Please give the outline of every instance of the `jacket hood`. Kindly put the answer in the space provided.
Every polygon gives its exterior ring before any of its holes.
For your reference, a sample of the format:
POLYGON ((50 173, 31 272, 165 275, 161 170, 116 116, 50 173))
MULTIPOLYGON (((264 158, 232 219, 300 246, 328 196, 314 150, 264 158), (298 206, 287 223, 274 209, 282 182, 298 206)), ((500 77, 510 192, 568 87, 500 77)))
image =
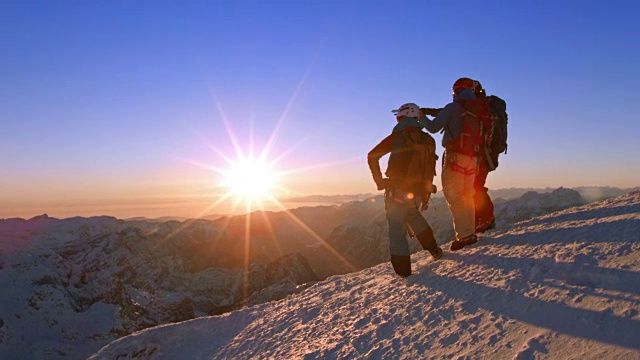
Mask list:
POLYGON ((456 95, 454 95, 454 100, 472 100, 476 98, 474 93, 473 90, 474 89, 468 88, 466 89, 463 90, 463 91, 456 95))
POLYGON ((410 127, 423 128, 423 125, 420 124, 416 118, 409 117, 405 117, 405 118, 399 121, 393 129, 393 133, 398 132, 410 127))

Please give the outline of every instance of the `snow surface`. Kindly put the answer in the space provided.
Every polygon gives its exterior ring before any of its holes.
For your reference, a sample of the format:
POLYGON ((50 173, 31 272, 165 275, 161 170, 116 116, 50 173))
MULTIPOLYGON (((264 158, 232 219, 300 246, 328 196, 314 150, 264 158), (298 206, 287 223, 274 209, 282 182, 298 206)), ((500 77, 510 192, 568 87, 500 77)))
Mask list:
POLYGON ((356 273, 331 277, 283 300, 263 304, 218 316, 199 318, 180 323, 147 329, 119 339, 101 349, 91 359, 210 359, 276 358, 296 359, 379 358, 534 359, 640 359, 640 191, 621 197, 565 210, 519 223, 508 232, 485 235, 478 244, 455 253, 446 252, 444 259, 434 262, 425 251, 412 256, 414 275, 404 279, 396 277, 388 262, 356 273))

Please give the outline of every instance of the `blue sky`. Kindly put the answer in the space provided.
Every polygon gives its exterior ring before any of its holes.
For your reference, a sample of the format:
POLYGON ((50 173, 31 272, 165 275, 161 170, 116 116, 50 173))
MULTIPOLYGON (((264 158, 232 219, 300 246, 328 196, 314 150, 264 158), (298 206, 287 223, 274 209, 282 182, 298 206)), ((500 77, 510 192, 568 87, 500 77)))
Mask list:
MULTIPOLYGON (((628 187, 640 185, 638 85, 640 80, 637 16, 640 6, 630 1, 488 1, 185 1, 5 1, 0 4, 0 79, 0 217, 55 214, 192 215, 225 191, 217 187, 219 174, 203 166, 225 167, 223 156, 236 158, 232 137, 243 151, 268 149, 267 156, 279 170, 297 170, 280 180, 288 195, 365 193, 376 191, 366 164, 366 153, 392 130, 395 120, 390 111, 406 101, 437 108, 451 101, 451 83, 463 76, 479 79, 490 93, 506 99, 510 118, 508 154, 501 159, 501 167, 488 178, 492 188, 601 185, 628 187)), ((225 212, 224 208, 212 208, 210 212, 225 212)))

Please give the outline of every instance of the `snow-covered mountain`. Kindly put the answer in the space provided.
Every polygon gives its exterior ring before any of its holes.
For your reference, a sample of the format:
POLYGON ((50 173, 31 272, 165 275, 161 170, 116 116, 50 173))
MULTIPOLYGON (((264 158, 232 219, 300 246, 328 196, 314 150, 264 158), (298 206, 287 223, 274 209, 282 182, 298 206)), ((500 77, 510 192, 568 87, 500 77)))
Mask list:
POLYGON ((309 284, 319 280, 304 257, 296 253, 281 256, 273 261, 246 263, 215 257, 209 260, 193 255, 204 245, 210 246, 220 231, 213 223, 200 221, 188 224, 172 223, 127 222, 110 217, 58 219, 43 216, 29 220, 13 219, 0 221, 0 288, 0 359, 56 358, 84 358, 109 341, 147 327, 226 312, 241 305, 278 299, 302 289, 301 284, 309 284))
MULTIPOLYGON (((583 186, 579 187, 574 187, 570 189, 577 191, 587 203, 604 200, 610 198, 624 195, 630 192, 640 190, 640 187, 626 188, 621 188, 605 186, 583 186)), ((492 198, 497 199, 499 198, 507 200, 518 198, 527 192, 546 193, 550 193, 557 188, 517 188, 495 189, 490 189, 489 194, 492 198)))
POLYGON ((524 194, 518 198, 506 201, 496 201, 494 212, 498 229, 505 230, 515 223, 553 212, 584 204, 585 200, 581 196, 576 190, 564 188, 559 188, 548 193, 539 193, 531 191, 524 194))
MULTIPOLYGON (((74 358, 87 356, 115 339, 149 327, 227 312, 242 307, 280 299, 303 290, 318 281, 334 275, 357 271, 388 261, 388 237, 382 197, 378 196, 362 201, 356 201, 337 206, 303 207, 284 212, 257 212, 241 216, 225 217, 213 221, 199 220, 161 222, 141 220, 125 221, 110 217, 55 219, 44 215, 29 220, 17 219, 0 220, 0 315, 0 358, 74 358)), ((496 204, 496 213, 504 229, 515 222, 582 203, 578 194, 566 189, 559 189, 551 194, 527 193, 520 198, 496 204)), ((434 197, 426 214, 440 243, 448 242, 453 236, 450 212, 443 198, 434 197)), ((420 251, 418 244, 412 240, 413 251, 420 251)))
POLYGON ((640 359, 640 199, 640 191, 622 197, 563 210, 522 222, 506 232, 497 232, 484 236, 478 244, 456 253, 446 253, 444 258, 436 262, 424 251, 413 255, 413 275, 405 279, 395 276, 388 262, 348 275, 330 277, 299 293, 278 301, 266 303, 218 316, 204 317, 175 324, 150 328, 116 340, 93 355, 91 359, 211 359, 280 358, 294 359, 391 358, 533 359, 538 358, 571 359, 640 359))

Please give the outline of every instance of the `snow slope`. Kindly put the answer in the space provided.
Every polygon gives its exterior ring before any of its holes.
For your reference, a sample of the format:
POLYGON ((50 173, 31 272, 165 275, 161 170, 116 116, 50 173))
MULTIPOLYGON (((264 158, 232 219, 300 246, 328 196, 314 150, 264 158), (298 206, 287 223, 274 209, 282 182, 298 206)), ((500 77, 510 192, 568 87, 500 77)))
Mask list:
POLYGON ((565 210, 519 223, 507 232, 484 236, 478 244, 456 253, 446 253, 442 260, 435 262, 424 252, 413 255, 413 270, 418 273, 404 280, 394 275, 388 262, 356 273, 331 277, 285 299, 212 317, 203 317, 180 323, 147 329, 119 339, 101 349, 91 359, 159 359, 330 358, 389 358, 532 359, 537 358, 640 359, 640 191, 617 198, 565 210))
POLYGON ((311 270, 306 259, 299 254, 288 254, 267 263, 252 263, 246 270, 233 266, 224 267, 221 260, 228 260, 224 252, 217 252, 218 256, 207 259, 197 253, 210 253, 216 229, 211 222, 194 222, 186 227, 179 223, 127 222, 108 217, 56 219, 44 215, 30 220, 16 219, 0 220, 0 359, 84 359, 115 339, 148 327, 227 312, 243 303, 263 302, 284 297, 319 279, 311 270))

